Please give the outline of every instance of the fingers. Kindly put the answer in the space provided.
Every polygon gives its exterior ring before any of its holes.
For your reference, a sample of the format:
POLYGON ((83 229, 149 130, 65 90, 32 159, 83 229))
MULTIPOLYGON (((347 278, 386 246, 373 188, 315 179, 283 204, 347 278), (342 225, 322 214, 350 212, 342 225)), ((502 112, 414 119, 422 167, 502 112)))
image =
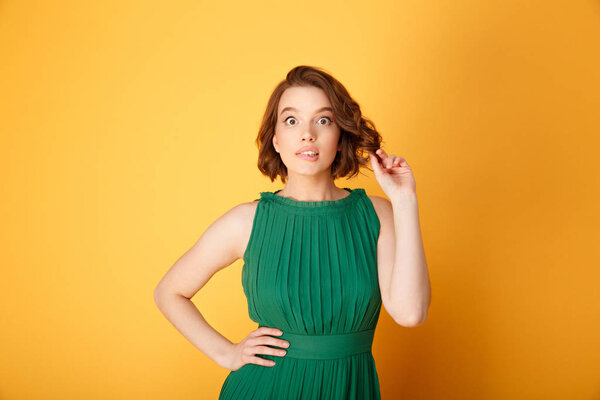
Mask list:
POLYGON ((375 153, 380 157, 383 168, 391 168, 394 160, 396 156, 392 154, 392 155, 388 156, 386 152, 382 149, 380 148, 378 149, 377 149, 375 153))
POLYGON ((282 349, 276 349, 265 346, 255 346, 253 352, 255 354, 264 354, 282 357, 286 355, 287 351, 282 349))
POLYGON ((247 362, 250 363, 271 367, 275 365, 275 361, 261 358, 256 356, 251 356, 248 360, 247 362))
POLYGON ((375 152, 382 160, 382 161, 386 159, 388 156, 386 152, 382 149, 380 148, 375 152))
POLYGON ((289 347, 289 342, 285 340, 281 339, 273 338, 271 335, 279 336, 283 334, 283 332, 277 328, 265 327, 261 327, 252 332, 254 337, 259 339, 259 344, 269 344, 274 345, 280 347, 289 347))
POLYGON ((401 157, 399 157, 393 154, 391 154, 385 161, 385 167, 389 169, 394 167, 399 166, 400 161, 401 157))
POLYGON ((404 157, 398 156, 394 154, 388 155, 384 150, 380 148, 381 149, 377 149, 375 153, 381 158, 381 163, 384 169, 389 169, 395 167, 404 166, 408 166, 408 165, 404 157))
POLYGON ((249 339, 249 342, 253 345, 271 345, 284 348, 288 348, 290 344, 289 342, 283 339, 280 339, 274 338, 270 336, 260 336, 253 338, 249 339))
POLYGON ((283 332, 277 328, 265 327, 261 327, 252 332, 252 337, 247 340, 247 344, 244 350, 244 357, 248 363, 252 363, 264 366, 275 366, 275 361, 256 356, 260 354, 282 357, 286 355, 287 351, 283 349, 269 347, 266 345, 270 345, 278 347, 287 348, 291 345, 289 342, 285 340, 276 338, 270 335, 280 336, 283 332))
POLYGON ((402 157, 393 155, 390 157, 394 157, 394 158, 391 164, 391 167, 397 167, 402 165, 402 163, 406 163, 405 159, 402 157))
POLYGON ((253 342, 248 341, 242 351, 241 359, 244 364, 251 363, 260 365, 265 366, 273 366, 276 364, 274 360, 271 360, 267 358, 260 357, 259 355, 266 355, 282 357, 286 355, 287 351, 280 349, 271 348, 266 346, 260 345, 254 345, 253 342))
POLYGON ((280 330, 276 328, 273 328, 264 326, 259 328, 258 328, 252 332, 254 336, 269 335, 279 336, 283 334, 284 333, 280 330))
POLYGON ((383 169, 381 166, 380 161, 378 160, 376 155, 370 152, 369 151, 369 156, 371 161, 371 165, 375 173, 378 174, 382 173, 383 169))
POLYGON ((271 345, 279 347, 288 348, 289 346, 289 342, 285 340, 281 339, 274 338, 266 336, 262 342, 262 343, 271 345))

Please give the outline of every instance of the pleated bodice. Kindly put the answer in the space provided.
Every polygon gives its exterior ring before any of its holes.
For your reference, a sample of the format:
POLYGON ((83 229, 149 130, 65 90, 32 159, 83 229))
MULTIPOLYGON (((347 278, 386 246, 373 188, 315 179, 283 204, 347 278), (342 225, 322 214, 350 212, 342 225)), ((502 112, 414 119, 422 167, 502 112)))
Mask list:
POLYGON ((371 349, 371 344, 382 305, 377 270, 377 245, 380 223, 372 203, 363 188, 345 189, 350 193, 343 199, 311 202, 294 200, 280 196, 275 192, 261 192, 256 209, 249 241, 243 257, 242 284, 247 299, 250 318, 261 326, 277 327, 285 333, 278 337, 289 341, 288 354, 282 357, 258 354, 263 358, 276 361, 276 365, 271 367, 247 364, 238 370, 230 372, 221 390, 220 399, 380 399, 379 384, 371 349))

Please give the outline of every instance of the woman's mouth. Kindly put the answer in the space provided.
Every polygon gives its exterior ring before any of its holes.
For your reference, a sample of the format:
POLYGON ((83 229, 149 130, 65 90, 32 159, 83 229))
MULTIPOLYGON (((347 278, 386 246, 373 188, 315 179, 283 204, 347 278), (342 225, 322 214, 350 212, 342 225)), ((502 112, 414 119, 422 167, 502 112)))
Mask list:
POLYGON ((297 153, 296 155, 301 158, 308 161, 315 161, 318 159, 319 155, 318 153, 310 152, 300 152, 302 153, 297 153))

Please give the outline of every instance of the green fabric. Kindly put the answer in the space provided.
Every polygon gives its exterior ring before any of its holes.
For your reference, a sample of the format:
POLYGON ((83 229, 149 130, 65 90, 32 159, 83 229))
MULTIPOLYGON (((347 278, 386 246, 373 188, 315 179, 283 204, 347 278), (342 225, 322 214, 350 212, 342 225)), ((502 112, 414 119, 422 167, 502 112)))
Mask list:
POLYGON ((380 399, 379 381, 372 352, 372 343, 381 308, 381 300, 377 270, 377 242, 380 226, 378 217, 364 189, 346 189, 350 194, 339 200, 310 202, 298 201, 280 196, 276 192, 261 192, 247 248, 243 257, 242 284, 247 299, 250 318, 261 326, 278 328, 284 332, 282 336, 274 336, 290 341, 285 357, 257 354, 262 358, 276 361, 276 366, 247 364, 236 371, 230 371, 221 389, 219 399, 380 399))

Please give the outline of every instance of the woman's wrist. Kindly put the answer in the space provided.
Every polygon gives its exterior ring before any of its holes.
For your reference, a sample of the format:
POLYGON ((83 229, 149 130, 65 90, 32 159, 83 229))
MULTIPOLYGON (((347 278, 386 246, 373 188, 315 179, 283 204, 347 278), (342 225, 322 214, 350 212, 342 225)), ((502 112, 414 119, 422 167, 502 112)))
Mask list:
POLYGON ((235 344, 230 342, 223 345, 216 354, 215 361, 218 365, 224 368, 229 369, 230 364, 235 344))

